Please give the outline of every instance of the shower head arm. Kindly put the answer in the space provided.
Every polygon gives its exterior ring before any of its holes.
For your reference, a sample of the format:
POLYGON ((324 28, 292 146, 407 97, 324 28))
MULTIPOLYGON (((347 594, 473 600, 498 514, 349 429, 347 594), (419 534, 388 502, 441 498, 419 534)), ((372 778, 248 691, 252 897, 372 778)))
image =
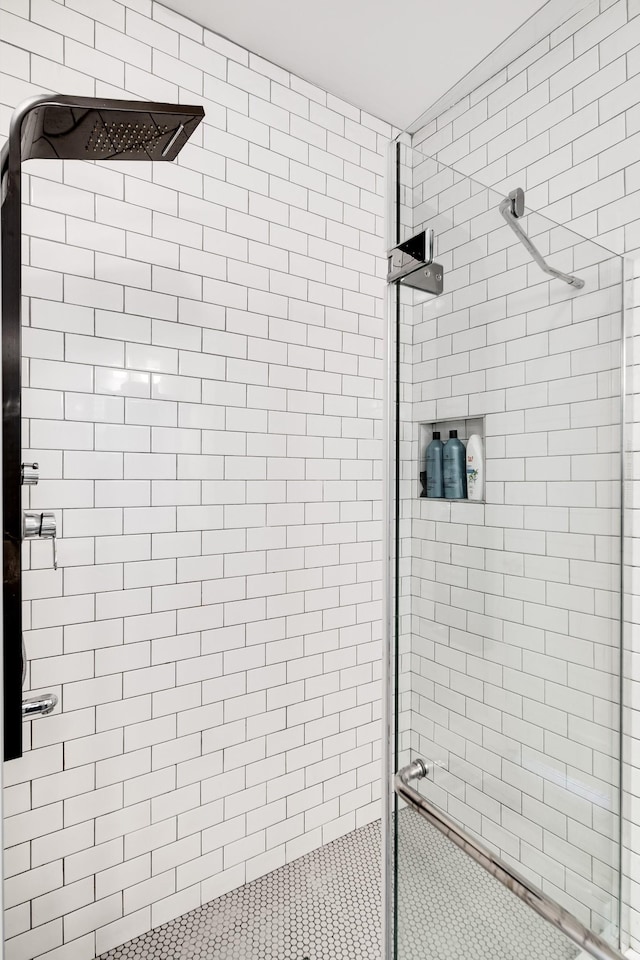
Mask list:
POLYGON ((21 161, 29 158, 23 156, 22 145, 22 133, 24 122, 33 111, 44 106, 69 106, 92 102, 86 98, 76 98, 65 96, 37 95, 26 100, 13 111, 10 121, 9 136, 2 148, 0 155, 0 175, 2 179, 2 205, 5 202, 9 187, 9 177, 18 178, 18 191, 20 188, 19 180, 21 171, 21 161))
POLYGON ((29 156, 23 156, 23 127, 26 120, 33 111, 45 106, 84 107, 98 103, 95 99, 70 97, 65 95, 50 95, 44 94, 29 98, 13 111, 10 121, 9 135, 0 153, 1 201, 3 206, 9 192, 9 181, 12 180, 12 189, 16 189, 20 195, 20 186, 21 164, 29 156))
POLYGON ((22 123, 31 110, 40 104, 48 102, 49 97, 40 95, 27 100, 13 112, 10 122, 9 135, 0 152, 0 162, 1 204, 4 205, 9 191, 9 178, 11 173, 18 178, 18 191, 19 189, 19 177, 21 166, 21 151, 20 146, 22 123))

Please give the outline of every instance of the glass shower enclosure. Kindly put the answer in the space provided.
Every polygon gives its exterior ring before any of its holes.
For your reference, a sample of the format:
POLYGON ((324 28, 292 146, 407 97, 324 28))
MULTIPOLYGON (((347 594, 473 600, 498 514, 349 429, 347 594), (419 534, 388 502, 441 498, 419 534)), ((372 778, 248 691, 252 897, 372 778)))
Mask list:
POLYGON ((458 957, 501 958, 616 956, 620 940, 622 536, 622 498, 625 407, 624 263, 620 257, 522 205, 523 196, 492 190, 421 153, 403 138, 391 145, 388 238, 392 282, 388 283, 386 577, 388 790, 386 797, 387 957, 397 960, 458 957), (465 445, 474 433, 484 450, 484 485, 478 500, 426 496, 425 451, 437 430, 444 442, 454 430, 465 445), (426 230, 426 242, 412 240, 426 230))

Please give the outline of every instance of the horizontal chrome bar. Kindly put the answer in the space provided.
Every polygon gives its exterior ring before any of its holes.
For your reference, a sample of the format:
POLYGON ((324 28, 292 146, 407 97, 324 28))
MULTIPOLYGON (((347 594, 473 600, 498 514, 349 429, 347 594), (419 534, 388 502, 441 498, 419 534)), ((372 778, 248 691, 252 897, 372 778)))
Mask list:
POLYGON ((522 190, 518 189, 510 193, 499 205, 499 210, 505 221, 523 244, 533 259, 545 273, 555 278, 559 279, 576 288, 580 289, 584 287, 584 280, 574 275, 565 273, 550 266, 528 236, 518 221, 524 210, 524 197, 522 190))
POLYGON ((49 693, 32 698, 27 699, 22 701, 22 715, 23 719, 32 719, 41 716, 45 716, 51 713, 55 708, 58 702, 58 697, 54 694, 49 693))
POLYGON ((419 814, 453 842, 463 851, 521 900, 596 960, 624 960, 622 955, 558 904, 460 827, 446 814, 425 798, 409 785, 410 780, 420 779, 427 775, 428 769, 423 760, 417 760, 395 773, 393 786, 396 794, 403 799, 419 814))

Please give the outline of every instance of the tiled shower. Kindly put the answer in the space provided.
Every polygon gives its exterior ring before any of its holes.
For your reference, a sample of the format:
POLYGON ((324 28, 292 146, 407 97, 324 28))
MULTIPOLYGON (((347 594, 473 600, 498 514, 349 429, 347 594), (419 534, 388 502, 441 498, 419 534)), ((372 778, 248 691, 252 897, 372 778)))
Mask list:
POLYGON ((24 457, 40 464, 41 482, 30 490, 30 508, 54 510, 59 524, 59 570, 53 571, 50 542, 24 547, 28 692, 53 691, 61 700, 54 714, 25 725, 25 755, 5 766, 6 929, 8 957, 93 957, 378 818, 380 788, 382 340, 384 150, 392 128, 156 4, 105 2, 75 5, 35 0, 29 20, 20 4, 3 11, 3 55, 4 131, 11 106, 40 91, 200 103, 206 118, 176 164, 33 161, 25 165, 24 246, 24 457))
POLYGON ((620 450, 625 426, 628 474, 636 465, 633 254, 639 247, 637 136, 640 129, 640 7, 635 0, 590 0, 447 109, 432 109, 407 134, 152 0, 0 0, 0 131, 5 139, 14 107, 41 92, 203 105, 205 118, 175 163, 28 161, 23 180, 23 458, 39 463, 40 483, 25 489, 24 509, 54 511, 59 530, 57 571, 49 542, 23 545, 26 696, 52 691, 60 700, 53 714, 24 724, 25 756, 4 765, 5 949, 6 960, 92 960, 110 950, 113 957, 180 956, 191 934, 217 957, 268 958, 376 960, 390 943, 398 960, 412 957, 414 924, 430 931, 424 956, 446 958, 473 934, 464 904, 477 904, 476 930, 490 916, 506 940, 495 956, 571 958, 577 951, 515 912, 403 809, 396 820, 397 860, 382 848, 389 773, 418 755, 430 764, 419 791, 598 934, 640 947, 635 488, 626 484, 624 558, 621 554, 620 450), (432 227, 446 280, 442 297, 427 299, 400 288, 398 572, 398 658, 385 676, 390 636, 384 600, 389 567, 385 550, 385 467, 393 425, 385 422, 385 343, 395 310, 385 279, 396 215, 402 239, 432 227), (481 504, 432 502, 420 496, 425 437, 437 426, 481 433, 486 453, 486 492, 481 504), (526 192, 528 231, 552 263, 585 279, 583 292, 544 277, 498 216, 499 201, 516 185, 526 192), (624 758, 620 756, 621 641, 626 641, 624 758), (254 919, 241 945, 219 933, 242 926, 248 911, 254 919), (622 346, 626 346, 626 415, 620 404, 622 346), (385 860, 388 909, 383 919, 380 874, 385 860), (400 205, 388 200, 398 170, 400 205))

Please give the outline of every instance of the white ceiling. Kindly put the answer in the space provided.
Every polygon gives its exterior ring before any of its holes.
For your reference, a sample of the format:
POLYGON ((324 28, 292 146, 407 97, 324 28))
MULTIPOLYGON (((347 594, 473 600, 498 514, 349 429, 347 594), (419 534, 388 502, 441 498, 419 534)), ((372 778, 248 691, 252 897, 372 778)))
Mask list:
MULTIPOLYGON (((345 100, 404 129, 487 56, 544 4, 546 0, 403 0, 394 4, 383 0, 229 0, 163 0, 167 6, 345 100)), ((564 0, 565 11, 572 1, 564 0)))

